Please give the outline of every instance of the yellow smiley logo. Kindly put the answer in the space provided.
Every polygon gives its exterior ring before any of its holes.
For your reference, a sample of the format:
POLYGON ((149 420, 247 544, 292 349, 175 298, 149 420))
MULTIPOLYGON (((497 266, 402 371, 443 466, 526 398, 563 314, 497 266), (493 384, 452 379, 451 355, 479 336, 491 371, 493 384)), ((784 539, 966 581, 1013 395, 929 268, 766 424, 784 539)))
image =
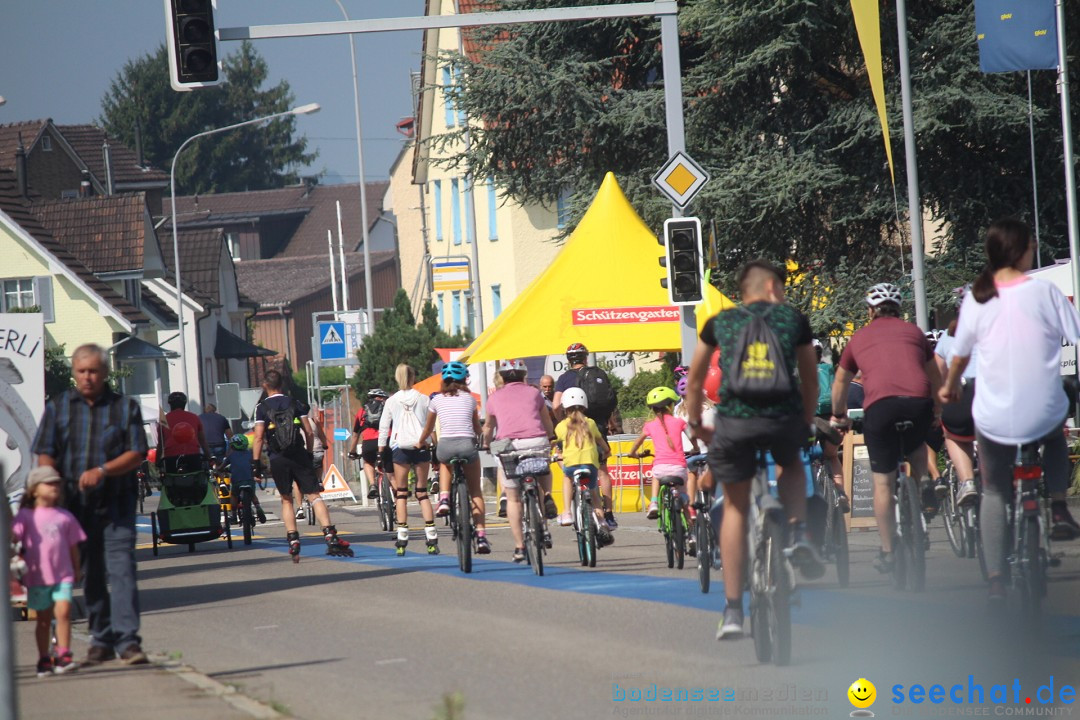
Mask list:
POLYGON ((848 696, 849 700, 854 707, 862 709, 870 707, 874 702, 876 698, 876 688, 872 683, 864 678, 860 678, 851 685, 848 690, 848 696))

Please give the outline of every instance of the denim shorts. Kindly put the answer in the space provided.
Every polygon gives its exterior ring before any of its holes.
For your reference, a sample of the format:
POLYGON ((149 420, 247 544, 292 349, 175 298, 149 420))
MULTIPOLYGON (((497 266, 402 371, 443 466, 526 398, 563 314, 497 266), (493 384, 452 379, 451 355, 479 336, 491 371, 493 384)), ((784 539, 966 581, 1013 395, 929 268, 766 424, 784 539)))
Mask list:
POLYGON ((569 465, 562 467, 567 478, 573 480, 574 473, 578 471, 587 471, 589 474, 588 488, 594 492, 597 488, 597 482, 598 472, 596 466, 589 464, 582 465, 569 465))
POLYGON ((402 448, 395 448, 392 452, 392 460, 395 465, 411 466, 430 462, 430 451, 426 448, 412 448, 408 449, 402 448))
POLYGON ((32 586, 27 588, 27 606, 35 611, 47 610, 53 607, 56 602, 64 601, 71 602, 73 598, 73 582, 61 582, 53 585, 32 586))

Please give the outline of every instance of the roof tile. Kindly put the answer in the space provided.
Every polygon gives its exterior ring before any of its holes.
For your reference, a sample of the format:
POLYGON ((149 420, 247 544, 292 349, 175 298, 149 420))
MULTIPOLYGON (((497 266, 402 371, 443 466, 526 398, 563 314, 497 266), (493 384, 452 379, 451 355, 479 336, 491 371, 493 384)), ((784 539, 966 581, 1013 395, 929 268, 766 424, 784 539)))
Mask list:
MULTIPOLYGON (((235 266, 240 291, 261 306, 284 305, 330 287, 331 280, 328 257, 324 254, 305 257, 281 257, 265 260, 236 262, 235 266)), ((346 253, 346 266, 350 279, 364 272, 363 253, 346 253)), ((387 251, 370 253, 373 271, 386 264, 394 261, 395 253, 387 251)))
POLYGON ((106 197, 55 201, 36 204, 32 208, 41 223, 95 274, 143 270, 147 211, 144 192, 106 197))

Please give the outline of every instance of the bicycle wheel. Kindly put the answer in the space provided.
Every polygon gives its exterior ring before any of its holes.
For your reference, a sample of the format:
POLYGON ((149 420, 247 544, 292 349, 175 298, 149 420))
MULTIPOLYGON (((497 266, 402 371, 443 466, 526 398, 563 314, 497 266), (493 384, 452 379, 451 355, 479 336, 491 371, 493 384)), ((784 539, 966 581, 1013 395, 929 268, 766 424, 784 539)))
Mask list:
POLYGON ((842 511, 838 507, 834 507, 829 511, 832 518, 832 548, 837 570, 838 582, 841 587, 848 587, 850 575, 848 535, 842 511))
POLYGON ((988 582, 989 578, 983 543, 982 542, 979 513, 977 505, 967 509, 965 514, 968 520, 970 542, 969 547, 978 561, 982 578, 984 582, 988 582))
POLYGON ((379 505, 380 513, 383 529, 387 532, 393 532, 395 528, 396 512, 393 489, 390 482, 389 478, 385 473, 381 473, 379 505))
POLYGON ((667 561, 667 567, 670 569, 675 567, 675 557, 673 533, 673 526, 671 513, 670 492, 666 487, 662 487, 660 492, 659 515, 661 527, 665 540, 665 546, 667 561))
MULTIPOLYGON (((818 467, 817 479, 815 485, 823 500, 826 509, 822 533, 820 538, 814 538, 814 541, 820 544, 824 561, 829 561, 833 559, 835 551, 833 538, 836 522, 836 515, 834 511, 837 500, 836 493, 831 474, 822 466, 818 467)), ((840 514, 840 522, 842 522, 842 514, 840 514)))
MULTIPOLYGON (((457 549, 460 569, 465 573, 471 573, 472 567, 472 548, 473 534, 471 512, 471 506, 467 483, 464 477, 455 477, 456 490, 455 495, 455 511, 458 516, 457 549)), ((455 467, 455 475, 460 474, 460 469, 455 467)))
POLYGON ((966 547, 966 536, 964 530, 964 518, 961 509, 956 502, 957 481, 955 469, 951 462, 948 462, 943 476, 946 480, 947 489, 942 508, 942 514, 949 543, 957 557, 965 557, 967 552, 966 547))
POLYGON ((672 525, 672 544, 674 548, 675 562, 677 569, 683 569, 685 560, 686 533, 685 518, 683 517, 681 500, 673 492, 674 498, 671 515, 672 525))
POLYGON ((925 589, 926 533, 925 519, 922 510, 922 504, 915 479, 905 475, 907 490, 907 500, 909 504, 910 531, 908 533, 908 541, 910 564, 907 581, 908 589, 914 592, 921 592, 925 589))
POLYGON ((582 520, 584 560, 583 564, 589 567, 595 567, 596 563, 597 543, 597 523, 590 499, 584 498, 581 503, 580 510, 582 520))
POLYGON ((528 534, 526 542, 526 548, 529 559, 534 571, 537 576, 543 576, 544 572, 543 563, 543 518, 540 506, 535 493, 530 493, 527 498, 526 519, 528 534))
POLYGON ((585 535, 584 526, 582 522, 582 516, 580 512, 580 501, 579 494, 575 492, 572 498, 572 513, 574 520, 577 542, 579 553, 579 559, 581 566, 587 566, 587 557, 585 547, 585 535))
POLYGON ((697 558, 699 581, 701 592, 707 594, 710 588, 711 576, 711 568, 713 552, 712 542, 711 521, 708 511, 703 509, 698 512, 695 524, 695 532, 697 543, 697 558))
POLYGON ((150 516, 152 532, 152 553, 155 557, 159 555, 159 540, 157 516, 157 512, 151 512, 150 516))
POLYGON ((790 662, 791 642, 790 611, 790 578, 783 562, 784 531, 782 518, 776 513, 768 513, 764 520, 761 537, 754 551, 753 563, 757 566, 752 569, 755 579, 751 586, 751 626, 755 644, 755 651, 759 662, 772 662, 777 665, 785 665, 790 662))
POLYGON ((228 550, 233 548, 233 542, 232 538, 230 521, 228 512, 227 514, 226 512, 224 522, 224 533, 226 540, 228 550))
POLYGON ((1040 543, 1038 517, 1027 517, 1022 519, 1021 540, 1023 577, 1019 585, 1021 596, 1021 603, 1025 620, 1036 621, 1041 617, 1042 598, 1046 595, 1046 584, 1044 556, 1040 543))
POLYGON ((241 488, 240 500, 241 508, 241 514, 240 519, 243 531, 243 541, 245 545, 252 545, 252 540, 253 530, 255 523, 253 507, 253 494, 249 487, 241 488))

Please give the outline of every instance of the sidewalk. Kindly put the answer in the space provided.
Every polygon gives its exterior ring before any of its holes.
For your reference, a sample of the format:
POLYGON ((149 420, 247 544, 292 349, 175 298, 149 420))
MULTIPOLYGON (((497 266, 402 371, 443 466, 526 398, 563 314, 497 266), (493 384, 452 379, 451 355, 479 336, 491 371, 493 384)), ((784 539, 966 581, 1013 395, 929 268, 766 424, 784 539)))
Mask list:
MULTIPOLYGON (((207 720, 287 720, 287 716, 236 692, 230 688, 189 668, 160 656, 151 656, 151 665, 127 666, 118 661, 82 668, 63 675, 38 678, 35 671, 37 655, 34 637, 35 624, 32 620, 14 622, 16 675, 19 714, 21 720, 147 720, 191 720, 198 717, 207 720)), ((76 660, 84 658, 88 649, 86 641, 76 638, 73 643, 76 660)), ((0 717, 4 716, 6 708, 0 708, 0 717)))

